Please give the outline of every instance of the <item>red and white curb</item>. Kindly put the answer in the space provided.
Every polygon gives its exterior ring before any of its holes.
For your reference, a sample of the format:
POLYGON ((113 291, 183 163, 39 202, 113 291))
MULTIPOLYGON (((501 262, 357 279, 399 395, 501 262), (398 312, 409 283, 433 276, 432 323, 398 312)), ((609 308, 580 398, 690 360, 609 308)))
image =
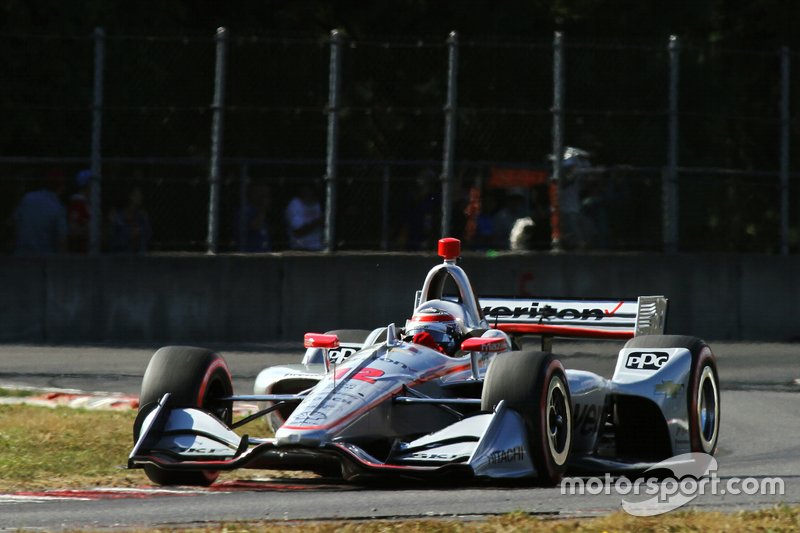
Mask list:
POLYGON ((109 488, 66 489, 35 491, 24 491, 6 494, 0 494, 0 504, 44 503, 60 501, 90 501, 120 499, 144 499, 175 496, 190 496, 213 493, 256 492, 330 491, 358 490, 358 487, 320 482, 303 482, 287 479, 285 480, 246 480, 221 482, 207 488, 177 487, 170 488, 156 487, 109 488))
POLYGON ((33 396, 0 398, 0 404, 21 404, 48 407, 64 406, 74 408, 113 410, 120 410, 139 409, 139 398, 135 396, 112 393, 73 391, 66 390, 62 391, 49 391, 33 396))
POLYGON ((208 491, 189 489, 138 488, 92 488, 90 489, 68 489, 37 491, 26 491, 8 494, 0 494, 0 504, 27 503, 44 503, 58 501, 89 501, 115 499, 138 499, 162 496, 186 496, 194 494, 202 494, 208 491))
MULTIPOLYGON (((135 410, 139 408, 139 400, 138 396, 119 394, 121 393, 93 392, 65 389, 47 389, 34 396, 8 397, 0 397, 0 404, 21 404, 48 407, 66 406, 72 408, 99 410, 135 410)), ((244 415, 252 413, 258 410, 258 406, 254 404, 236 403, 234 407, 234 413, 244 415)))

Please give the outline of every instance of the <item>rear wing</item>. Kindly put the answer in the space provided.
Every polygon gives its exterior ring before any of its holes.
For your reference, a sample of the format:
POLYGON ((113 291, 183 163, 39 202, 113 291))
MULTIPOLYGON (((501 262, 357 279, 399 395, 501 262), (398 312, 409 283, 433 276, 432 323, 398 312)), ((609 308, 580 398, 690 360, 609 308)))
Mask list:
POLYGON ((663 334, 666 318, 668 300, 663 296, 642 296, 635 300, 590 300, 483 298, 479 299, 479 305, 490 326, 508 333, 564 337, 618 339, 628 339, 635 336, 649 334, 663 334))

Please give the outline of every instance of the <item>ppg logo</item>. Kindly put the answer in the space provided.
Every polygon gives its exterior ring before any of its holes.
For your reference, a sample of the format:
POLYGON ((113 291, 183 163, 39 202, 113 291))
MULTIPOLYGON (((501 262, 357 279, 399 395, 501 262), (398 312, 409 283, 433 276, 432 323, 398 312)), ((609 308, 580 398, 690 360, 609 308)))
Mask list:
POLYGON ((665 352, 634 352, 629 354, 628 355, 625 367, 629 369, 648 370, 658 370, 669 360, 669 354, 665 352))
POLYGON ((330 362, 334 364, 340 364, 342 363, 353 354, 359 350, 356 348, 345 346, 340 346, 339 348, 331 349, 329 350, 328 355, 330 362))

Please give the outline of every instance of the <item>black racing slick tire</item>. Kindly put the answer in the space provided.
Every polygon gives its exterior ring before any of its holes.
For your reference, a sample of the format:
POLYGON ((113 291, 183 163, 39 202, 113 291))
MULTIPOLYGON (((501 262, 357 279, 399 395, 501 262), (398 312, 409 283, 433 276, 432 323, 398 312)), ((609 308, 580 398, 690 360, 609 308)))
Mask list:
MULTIPOLYGON (((227 364, 222 356, 212 351, 200 348, 172 346, 159 349, 152 357, 144 375, 140 396, 140 412, 152 409, 165 393, 170 393, 170 407, 199 407, 213 414, 228 426, 232 423, 232 401, 223 402, 218 399, 233 394, 232 380, 227 364)), ((144 470, 149 479, 158 485, 192 485, 209 486, 217 479, 219 471, 175 471, 165 470, 152 465, 145 465, 144 470)), ((144 417, 138 416, 134 431, 134 442, 138 439, 141 421, 144 417)))
POLYGON ((673 335, 647 335, 632 338, 626 343, 625 348, 644 348, 648 349, 665 348, 686 348, 690 353, 692 358, 690 374, 686 393, 691 451, 714 455, 717 449, 719 434, 721 405, 719 381, 715 357, 709 346, 702 340, 696 337, 673 335))
POLYGON ((558 484, 566 471, 572 440, 572 407, 567 379, 563 366, 551 353, 524 350, 498 355, 493 359, 487 371, 482 393, 482 410, 493 410, 502 399, 508 407, 520 414, 525 423, 529 446, 534 466, 541 482, 548 484, 558 484))

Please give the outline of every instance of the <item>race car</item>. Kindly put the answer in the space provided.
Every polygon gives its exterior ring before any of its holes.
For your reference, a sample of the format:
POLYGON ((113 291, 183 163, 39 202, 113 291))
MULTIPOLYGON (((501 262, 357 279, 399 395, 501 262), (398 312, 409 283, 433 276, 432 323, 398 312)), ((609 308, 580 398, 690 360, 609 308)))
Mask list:
POLYGON ((449 238, 438 241, 442 263, 431 269, 415 299, 411 317, 400 327, 394 324, 369 330, 344 330, 304 335, 305 355, 298 364, 267 367, 256 379, 254 394, 234 394, 229 368, 221 355, 207 349, 169 346, 155 352, 144 375, 128 468, 143 468, 153 482, 164 485, 210 485, 221 471, 239 468, 305 470, 355 481, 384 476, 408 478, 528 478, 544 484, 556 484, 568 470, 621 473, 641 471, 666 458, 689 452, 716 452, 720 418, 720 390, 715 358, 707 344, 698 338, 663 334, 668 300, 660 295, 633 300, 592 300, 477 298, 463 269, 458 264, 460 241, 449 238), (554 337, 626 340, 611 380, 587 371, 566 369, 552 351, 554 337), (263 418, 273 437, 256 437, 235 430, 263 418), (233 402, 258 402, 258 411, 234 423, 233 402), (541 346, 520 348, 521 337, 540 336, 541 346))

